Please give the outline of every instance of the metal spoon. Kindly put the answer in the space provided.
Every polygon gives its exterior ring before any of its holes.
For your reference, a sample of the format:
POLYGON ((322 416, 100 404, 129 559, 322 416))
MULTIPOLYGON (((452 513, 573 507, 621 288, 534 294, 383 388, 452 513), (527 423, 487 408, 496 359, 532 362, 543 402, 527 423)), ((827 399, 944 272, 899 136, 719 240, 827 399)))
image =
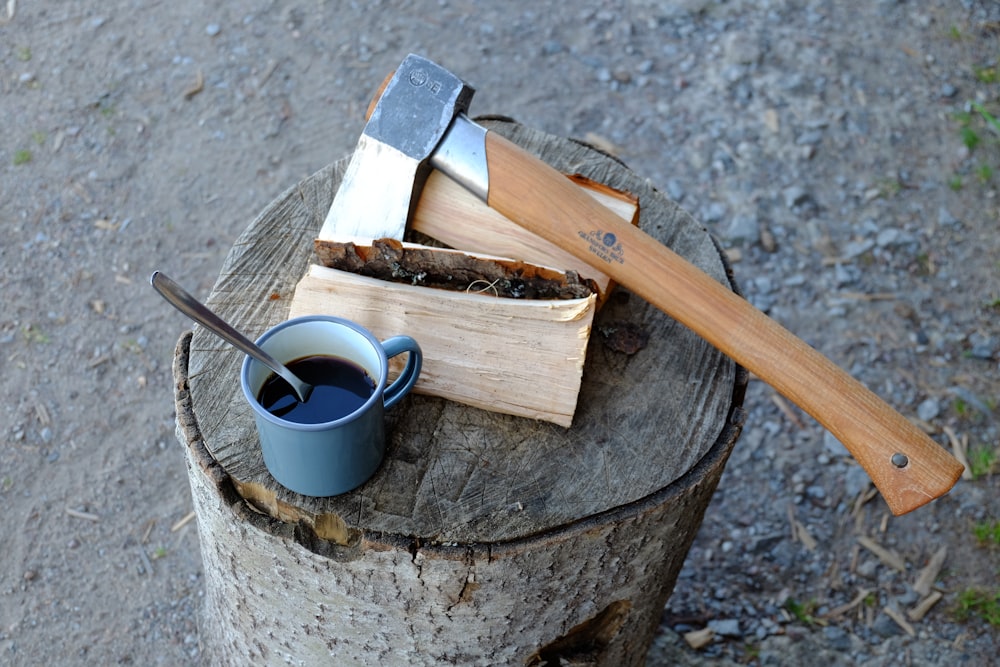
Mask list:
POLYGON ((163 273, 155 270, 150 280, 152 286, 163 298, 180 311, 241 351, 245 353, 274 371, 290 385, 301 402, 306 402, 314 387, 302 381, 284 365, 276 360, 248 339, 163 273))

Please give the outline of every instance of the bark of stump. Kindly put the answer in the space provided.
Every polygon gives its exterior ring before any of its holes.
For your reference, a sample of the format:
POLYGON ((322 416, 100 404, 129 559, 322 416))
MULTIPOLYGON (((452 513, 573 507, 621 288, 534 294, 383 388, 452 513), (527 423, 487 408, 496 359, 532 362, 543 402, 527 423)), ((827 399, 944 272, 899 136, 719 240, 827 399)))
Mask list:
MULTIPOLYGON (((181 337, 174 360, 179 438, 185 448, 204 561, 206 596, 201 625, 203 654, 214 664, 287 664, 641 665, 686 555, 742 426, 746 373, 691 332, 641 300, 620 290, 598 315, 588 354, 578 409, 571 429, 470 408, 431 397, 410 396, 389 412, 387 459, 373 479, 352 493, 322 500, 287 492, 270 477, 262 461, 252 418, 237 385, 241 355, 201 329, 181 337), (633 355, 622 354, 607 342, 623 333, 648 335, 648 344, 633 355)), ((274 200, 237 241, 207 302, 214 310, 252 337, 284 319, 294 287, 312 260, 312 247, 347 163, 343 160, 316 173, 274 200)), ((640 196, 640 226, 721 281, 737 289, 722 256, 709 235, 691 217, 618 162, 589 147, 504 121, 487 121, 489 126, 567 173, 577 173, 640 196)))

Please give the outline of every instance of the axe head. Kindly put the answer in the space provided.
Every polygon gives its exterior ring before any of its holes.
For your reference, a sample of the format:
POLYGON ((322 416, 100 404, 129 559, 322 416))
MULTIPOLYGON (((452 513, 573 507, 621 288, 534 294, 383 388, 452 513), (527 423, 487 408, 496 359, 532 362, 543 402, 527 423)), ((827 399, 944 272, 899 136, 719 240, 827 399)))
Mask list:
POLYGON ((374 105, 323 226, 320 238, 337 238, 354 237, 367 240, 388 237, 402 240, 408 221, 430 168, 429 160, 457 114, 466 112, 474 90, 454 74, 425 58, 412 54, 407 56, 391 78, 374 105))

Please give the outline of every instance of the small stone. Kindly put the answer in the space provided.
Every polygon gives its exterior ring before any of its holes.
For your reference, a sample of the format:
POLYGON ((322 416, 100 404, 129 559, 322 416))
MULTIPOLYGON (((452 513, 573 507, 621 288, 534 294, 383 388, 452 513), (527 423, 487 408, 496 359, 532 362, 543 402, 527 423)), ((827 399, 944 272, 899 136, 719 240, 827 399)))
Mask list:
POLYGON ((757 243, 760 240, 761 234, 759 221, 756 215, 750 214, 740 214, 733 217, 728 226, 725 235, 729 240, 751 244, 757 243))
POLYGON ((821 486, 817 485, 811 485, 805 489, 805 493, 810 499, 817 500, 822 500, 826 498, 826 493, 825 489, 821 486))
POLYGON ((896 244, 900 234, 899 230, 891 228, 884 229, 879 232, 876 239, 876 244, 880 247, 884 248, 896 244))
POLYGON ((682 201, 686 195, 686 191, 680 181, 676 179, 668 179, 666 183, 666 190, 669 197, 676 202, 682 201))
POLYGON ((614 80, 619 83, 623 84, 627 84, 632 81, 632 77, 631 73, 627 70, 623 69, 616 69, 612 75, 614 80))
POLYGON ((895 602, 901 607, 910 607, 920 600, 920 596, 911 586, 907 584, 904 592, 896 597, 895 602))
POLYGON ((791 186, 782 190, 785 206, 790 209, 801 208, 814 205, 812 196, 803 188, 799 186, 791 186))
POLYGON ((796 139, 796 144, 802 146, 814 146, 822 142, 823 136, 823 132, 819 130, 812 130, 800 134, 796 139))
POLYGON ((996 353, 998 346, 996 339, 977 332, 970 335, 968 339, 970 346, 969 354, 976 359, 991 360, 996 353))
POLYGON ((858 275, 856 275, 856 268, 852 266, 847 266, 837 263, 834 268, 834 279, 837 286, 840 287, 852 284, 858 279, 858 275))
POLYGON ((866 559, 859 564, 856 569, 856 574, 861 577, 872 580, 873 580, 877 577, 878 563, 872 559, 866 559))
POLYGON ((23 579, 30 582, 36 579, 38 575, 37 571, 33 570, 28 570, 23 573, 23 579))
POLYGON ((205 31, 208 36, 213 37, 217 36, 221 32, 221 28, 219 24, 211 23, 206 26, 205 31))
POLYGON ((938 221, 940 225, 949 227, 958 225, 960 221, 945 207, 941 205, 938 212, 938 221))
POLYGON ((842 253, 843 259, 852 260, 872 250, 875 246, 875 242, 869 239, 863 239, 861 240, 848 242, 843 248, 842 253))
POLYGON ((871 479, 865 470, 859 466, 851 464, 848 468, 843 477, 846 498, 853 500, 868 489, 871 483, 871 479))
POLYGON ((740 627, 740 621, 737 619, 724 619, 722 620, 712 620, 708 622, 708 627, 717 635, 733 638, 738 638, 743 636, 740 627))
POLYGON ((831 455, 838 457, 844 457, 849 456, 849 452, 839 440, 828 431, 824 431, 823 440, 823 446, 829 451, 831 455))
POLYGON ((949 83, 946 83, 941 86, 940 91, 941 96, 945 98, 952 98, 956 96, 958 92, 957 88, 953 85, 949 83))
POLYGON ((884 613, 880 613, 875 619, 872 625, 872 629, 879 635, 884 638, 889 638, 899 635, 902 631, 898 624, 890 617, 884 613))
POLYGON ((921 402, 917 409, 917 414, 920 419, 924 421, 930 421, 936 418, 940 413, 940 403, 937 399, 932 397, 921 402))
POLYGON ((733 31, 727 34, 723 39, 723 48, 724 58, 728 63, 737 65, 752 64, 760 60, 761 56, 761 50, 759 45, 756 40, 743 33, 733 31))
POLYGON ((720 202, 712 202, 702 209, 701 217, 704 222, 712 223, 716 223, 720 221, 725 217, 726 211, 726 206, 720 202))
POLYGON ((847 632, 838 626, 828 626, 823 628, 823 633, 829 643, 831 648, 838 651, 845 652, 849 651, 851 647, 851 643, 850 638, 847 632))
POLYGON ((555 55, 563 51, 564 47, 562 43, 556 40, 548 40, 543 45, 542 50, 542 54, 546 56, 555 55))
POLYGON ((903 231, 892 228, 880 230, 876 238, 876 244, 881 248, 897 247, 906 245, 914 242, 913 236, 903 231))

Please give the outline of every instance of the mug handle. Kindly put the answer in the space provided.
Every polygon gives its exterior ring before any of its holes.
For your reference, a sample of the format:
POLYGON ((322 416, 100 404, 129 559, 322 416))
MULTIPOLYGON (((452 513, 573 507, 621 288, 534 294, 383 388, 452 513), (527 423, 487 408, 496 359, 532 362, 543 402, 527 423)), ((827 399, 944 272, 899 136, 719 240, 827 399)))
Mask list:
POLYGON ((407 394, 414 386, 418 378, 422 364, 422 352, 418 344, 412 337, 402 335, 389 338, 381 343, 388 358, 407 352, 408 356, 406 366, 400 374, 383 392, 384 408, 390 408, 407 394))

